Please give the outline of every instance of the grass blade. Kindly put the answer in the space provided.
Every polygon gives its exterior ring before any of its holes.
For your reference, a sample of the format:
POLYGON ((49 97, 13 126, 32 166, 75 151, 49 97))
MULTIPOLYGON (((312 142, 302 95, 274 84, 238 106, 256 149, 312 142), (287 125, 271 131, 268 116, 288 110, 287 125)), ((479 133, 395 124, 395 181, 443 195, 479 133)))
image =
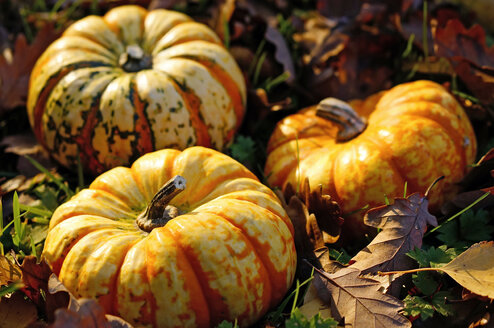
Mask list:
POLYGON ((19 247, 21 239, 21 233, 22 233, 20 217, 20 210, 17 192, 14 192, 13 201, 13 217, 14 229, 15 233, 13 237, 13 242, 16 247, 19 247))
POLYGON ((57 178, 48 170, 44 167, 38 162, 26 154, 25 156, 32 165, 41 172, 48 176, 50 180, 56 184, 60 189, 64 191, 67 197, 67 198, 71 198, 74 194, 68 187, 61 179, 57 178))

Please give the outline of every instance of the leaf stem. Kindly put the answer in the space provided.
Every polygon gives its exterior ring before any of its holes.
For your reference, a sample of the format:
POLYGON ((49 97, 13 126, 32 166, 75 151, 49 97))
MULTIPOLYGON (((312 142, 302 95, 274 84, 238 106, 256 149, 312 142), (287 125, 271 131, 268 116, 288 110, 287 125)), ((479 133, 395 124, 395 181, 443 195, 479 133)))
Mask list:
POLYGON ((444 271, 440 269, 442 268, 419 268, 415 269, 400 271, 394 271, 384 272, 378 271, 377 273, 382 276, 396 274, 404 274, 420 272, 425 271, 444 271))

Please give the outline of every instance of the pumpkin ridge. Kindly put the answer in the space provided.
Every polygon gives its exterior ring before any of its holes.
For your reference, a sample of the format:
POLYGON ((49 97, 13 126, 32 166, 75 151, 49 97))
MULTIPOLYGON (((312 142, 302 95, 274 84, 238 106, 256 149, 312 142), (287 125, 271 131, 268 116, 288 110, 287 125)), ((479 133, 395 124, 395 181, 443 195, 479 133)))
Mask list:
MULTIPOLYGON (((388 163, 401 179, 403 184, 407 183, 407 189, 414 190, 419 190, 418 185, 412 181, 406 179, 406 174, 400 167, 396 162, 398 160, 392 156, 386 157, 388 163)), ((379 141, 378 135, 371 136, 368 134, 361 136, 366 140, 374 145, 379 149, 380 153, 385 155, 388 153, 385 148, 383 143, 379 141), (375 137, 376 139, 372 138, 375 137)), ((395 196, 399 196, 397 195, 385 195, 388 197, 395 196)))
MULTIPOLYGON (((98 297, 98 301, 103 307, 107 313, 111 314, 115 314, 118 312, 115 309, 116 305, 117 291, 116 287, 117 287, 118 276, 121 270, 122 265, 126 255, 132 246, 136 244, 136 243, 143 238, 135 232, 124 231, 126 232, 119 231, 117 227, 114 228, 105 229, 109 231, 116 230, 118 231, 111 237, 116 238, 122 238, 134 236, 134 240, 131 242, 121 243, 126 246, 118 253, 113 252, 113 259, 119 255, 119 260, 116 264, 116 270, 111 277, 107 284, 108 292, 107 294, 102 294, 98 297)), ((79 272, 86 272, 86 268, 88 265, 87 259, 81 267, 80 266, 79 272)), ((92 252, 93 254, 99 251, 101 248, 106 246, 108 244, 102 243, 97 249, 92 252)), ((96 233, 101 232, 106 230, 101 229, 87 234, 83 237, 88 237, 91 233, 96 233)), ((87 297, 87 295, 79 295, 83 297, 87 297)), ((90 273, 91 269, 88 270, 90 273)))
MULTIPOLYGON (((50 263, 50 266, 53 272, 58 276, 59 276, 63 261, 71 250, 82 238, 91 233, 97 231, 101 229, 113 229, 116 227, 109 222, 108 221, 107 225, 100 225, 94 224, 89 226, 85 226, 77 230, 78 232, 77 237, 72 239, 68 245, 63 251, 61 255, 57 260, 50 263)), ((72 219, 76 220, 80 220, 84 219, 88 217, 99 217, 94 215, 79 214, 68 218, 58 223, 59 224, 72 219)), ((50 227, 50 231, 51 230, 57 226, 53 226, 55 227, 50 227)), ((111 220, 111 219, 100 217, 106 219, 111 220)), ((43 258, 46 254, 45 251, 43 258)))
POLYGON ((128 97, 136 111, 135 129, 136 137, 136 146, 133 148, 138 152, 133 156, 138 158, 139 154, 143 154, 148 153, 154 150, 154 146, 155 144, 153 131, 151 130, 149 121, 146 112, 146 110, 149 104, 143 100, 139 96, 138 89, 138 85, 136 81, 136 76, 137 75, 133 74, 130 84, 129 88, 130 92, 128 97))
POLYGON ((211 140, 211 136, 209 135, 208 128, 200 112, 201 101, 198 96, 194 94, 192 90, 181 84, 171 75, 161 70, 157 70, 165 75, 172 84, 177 92, 182 98, 184 101, 184 106, 187 110, 190 116, 189 118, 196 134, 196 144, 200 146, 208 147, 212 147, 211 140))
MULTIPOLYGON (((146 311, 146 303, 149 303, 151 308, 155 308, 154 304, 155 300, 151 292, 151 288, 149 280, 148 266, 146 264, 146 273, 142 274, 143 269, 139 275, 142 284, 148 286, 148 293, 144 293, 141 295, 135 295, 130 289, 130 291, 124 288, 124 293, 128 291, 132 302, 140 301, 144 302, 144 307, 143 305, 139 312, 140 317, 137 319, 142 319, 146 322, 151 321, 156 328, 155 316, 150 315, 151 311, 146 311)), ((117 316, 130 318, 128 314, 125 310, 123 312, 117 310, 121 305, 121 298, 126 299, 122 295, 121 287, 126 285, 121 281, 122 277, 122 273, 128 254, 136 248, 139 250, 141 248, 148 244, 149 238, 146 236, 131 246, 125 255, 116 280, 116 286, 114 287, 117 297, 114 303, 114 309, 117 316)), ((147 248, 145 248, 146 253, 146 263, 147 261, 147 248)), ((135 317, 130 319, 136 319, 135 317)))
MULTIPOLYGON (((401 116, 407 116, 416 118, 425 119, 429 120, 435 123, 435 125, 443 131, 452 141, 458 154, 462 154, 461 159, 461 165, 466 168, 467 166, 467 152, 463 150, 462 146, 465 141, 458 132, 458 130, 454 128, 448 123, 446 129, 445 124, 446 120, 438 120, 437 118, 429 116, 422 116, 418 114, 406 113, 401 116)), ((455 115, 445 107, 441 106, 443 108, 453 115, 455 115)), ((431 104, 432 102, 427 101, 431 104)))
POLYGON ((74 139, 78 146, 80 159, 83 166, 89 167, 89 169, 94 171, 101 172, 104 170, 103 164, 98 161, 97 157, 93 156, 95 150, 92 144, 93 138, 89 138, 94 134, 94 127, 96 126, 98 119, 98 115, 100 103, 100 97, 95 97, 95 100, 92 105, 90 109, 84 125, 81 129, 80 135, 74 139))
POLYGON ((110 65, 97 62, 87 61, 89 62, 81 62, 66 66, 59 70, 47 79, 47 83, 41 90, 37 97, 33 110, 32 110, 34 118, 33 123, 34 132, 37 138, 46 149, 46 142, 44 139, 43 124, 41 124, 42 117, 44 113, 45 109, 45 105, 49 97, 55 86, 60 80, 71 72, 80 68, 91 67, 110 67, 110 65))
MULTIPOLYGON (((458 131, 451 126, 451 128, 446 128, 443 122, 432 117, 428 116, 423 116, 416 114, 409 113, 411 114, 406 113, 400 116, 402 117, 406 116, 413 117, 417 119, 423 119, 427 120, 431 122, 439 129, 445 133, 452 142, 455 148, 457 154, 461 154, 461 166, 465 168, 465 174, 467 167, 467 152, 463 150, 463 145, 465 141, 459 134, 458 131)), ((450 127, 449 123, 447 127, 450 127)), ((445 108, 444 106, 441 107, 445 108)), ((469 141, 472 142, 474 141, 469 141)))
POLYGON ((236 114, 237 120, 236 124, 235 129, 239 128, 239 127, 242 122, 245 112, 243 105, 244 101, 239 88, 236 84, 231 75, 224 71, 221 66, 215 64, 215 62, 210 60, 206 57, 189 55, 181 55, 180 58, 192 60, 201 65, 204 66, 214 79, 225 89, 227 93, 231 98, 231 104, 236 114))
MULTIPOLYGON (((284 222, 287 228, 294 237, 294 229, 292 223, 291 225, 291 221, 282 217, 278 213, 271 209, 266 207, 262 207, 254 202, 254 200, 246 199, 248 198, 237 197, 233 198, 228 196, 236 192, 231 192, 233 193, 226 194, 223 196, 219 196, 222 198, 226 199, 237 200, 243 202, 247 202, 253 204, 262 208, 268 211, 277 217, 283 222, 284 222)), ((279 202, 276 197, 276 202, 279 202)))
POLYGON ((114 275, 111 283, 112 287, 110 290, 109 295, 112 296, 110 300, 111 300, 110 304, 111 308, 109 314, 118 315, 118 302, 117 304, 118 296, 118 278, 122 269, 122 266, 127 255, 131 248, 132 248, 141 241, 144 239, 139 235, 133 243, 128 243, 126 248, 121 253, 120 261, 117 265, 117 269, 114 275))
MULTIPOLYGON (((255 254, 256 257, 262 265, 261 270, 259 270, 259 274, 266 287, 270 291, 267 293, 269 295, 268 300, 269 301, 267 307, 265 307, 266 310, 274 306, 278 301, 275 297, 275 291, 270 268, 274 267, 272 265, 268 265, 266 262, 268 258, 263 258, 254 246, 256 243, 252 241, 256 238, 251 238, 245 233, 243 229, 232 221, 232 220, 222 213, 213 212, 209 212, 206 210, 205 212, 212 214, 223 219, 234 227, 240 230, 245 239, 250 251, 255 254)), ((253 203, 254 205, 258 206, 257 204, 253 203)), ((264 302, 267 300, 263 300, 263 304, 264 302)), ((242 201, 244 200, 236 199, 242 201)))
MULTIPOLYGON (((111 53, 115 56, 114 61, 118 60, 119 50, 109 46, 108 44, 105 44, 101 42, 91 34, 89 33, 84 33, 83 31, 77 30, 72 30, 70 26, 62 35, 62 37, 69 36, 75 36, 83 38, 93 42, 97 44, 110 50, 111 53)), ((104 20, 99 16, 92 16, 102 20, 106 27, 108 27, 107 31, 112 33, 115 38, 115 41, 118 41, 118 43, 122 48, 123 50, 123 44, 121 39, 116 35, 114 31, 110 29, 104 20)))
MULTIPOLYGON (((150 297, 145 297, 145 302, 149 302, 150 304, 150 309, 151 309, 150 313, 156 313, 157 308, 158 308, 156 300, 152 291, 151 284, 151 279, 150 266, 146 265, 146 275, 142 275, 146 278, 146 282, 149 287, 150 297)), ((145 251, 146 261, 148 258, 149 238, 145 238, 143 242, 145 243, 145 251)), ((150 317, 153 327, 157 327, 156 315, 150 315, 150 317)))
POLYGON ((199 272, 200 264, 199 260, 195 259, 191 259, 191 255, 190 255, 179 241, 173 230, 169 229, 165 226, 160 228, 158 228, 167 232, 174 241, 176 246, 184 256, 190 267, 195 277, 199 284, 203 298, 206 300, 205 304, 207 307, 207 313, 209 313, 209 323, 211 326, 211 319, 213 316, 212 310, 210 304, 206 295, 207 284, 202 277, 204 277, 204 272, 199 272))
POLYGON ((167 23, 164 29, 160 24, 161 31, 152 38, 148 37, 151 32, 150 30, 155 26, 151 25, 146 25, 149 19, 153 20, 153 16, 149 17, 153 11, 150 11, 146 16, 144 20, 143 41, 142 45, 144 50, 145 50, 150 54, 154 56, 155 54, 155 50, 161 40, 175 27, 180 25, 184 23, 190 22, 190 18, 181 13, 177 16, 177 12, 166 9, 156 9, 154 15, 158 16, 162 14, 170 17, 170 13, 176 17, 170 18, 167 23))

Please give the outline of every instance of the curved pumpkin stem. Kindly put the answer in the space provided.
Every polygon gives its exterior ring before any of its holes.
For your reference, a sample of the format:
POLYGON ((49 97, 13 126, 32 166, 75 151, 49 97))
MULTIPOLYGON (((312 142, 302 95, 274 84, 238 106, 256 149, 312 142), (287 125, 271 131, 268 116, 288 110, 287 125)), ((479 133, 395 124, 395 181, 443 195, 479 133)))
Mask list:
POLYGON ((164 184, 162 188, 157 192, 144 212, 137 217, 136 222, 139 228, 144 231, 149 232, 155 228, 164 226, 168 221, 180 215, 179 210, 174 206, 168 204, 172 199, 185 189, 186 185, 186 180, 182 176, 177 175, 164 184))
POLYGON ((335 98, 324 98, 318 105, 316 109, 316 115, 326 119, 330 120, 338 125, 339 129, 337 137, 337 141, 340 142, 351 140, 363 132, 367 125, 366 121, 358 115, 354 109, 347 103, 335 98))
POLYGON ((128 45, 125 52, 120 55, 119 60, 119 65, 127 72, 137 72, 146 69, 152 68, 152 57, 145 54, 141 47, 137 45, 128 45))

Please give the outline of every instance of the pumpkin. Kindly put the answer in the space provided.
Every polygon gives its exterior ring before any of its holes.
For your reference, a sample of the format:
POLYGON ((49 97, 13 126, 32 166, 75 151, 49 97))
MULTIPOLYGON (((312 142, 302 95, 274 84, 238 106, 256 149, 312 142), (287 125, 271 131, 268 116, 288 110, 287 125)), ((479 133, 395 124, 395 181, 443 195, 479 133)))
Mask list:
POLYGON ((119 165, 127 165, 143 154, 154 150, 168 148, 183 149, 196 144, 221 150, 231 141, 244 116, 246 96, 245 83, 243 76, 235 61, 212 30, 181 13, 162 9, 148 11, 138 6, 128 5, 112 9, 103 16, 88 16, 72 24, 57 41, 51 44, 38 60, 31 74, 27 106, 30 123, 38 140, 60 164, 70 168, 77 167, 79 159, 86 171, 95 174, 119 165))
MULTIPOLYGON (((436 82, 422 80, 399 85, 389 90, 380 92, 362 100, 355 100, 348 103, 332 98, 325 99, 316 106, 308 107, 279 121, 267 145, 268 156, 264 171, 271 185, 284 188, 290 182, 294 187, 308 178, 311 189, 321 185, 324 193, 331 195, 348 215, 368 205, 372 207, 384 204, 385 198, 402 197, 406 186, 407 193, 425 192, 431 183, 441 176, 446 177, 432 188, 428 196, 432 212, 436 209, 455 191, 454 184, 463 177, 476 155, 476 139, 470 122, 463 109, 452 95, 436 82)), ((362 212, 348 217, 362 219, 362 212)))
POLYGON ((56 209, 51 220, 42 256, 62 282, 75 296, 97 299, 107 312, 121 316, 132 324, 159 327, 212 327, 224 320, 237 321, 243 326, 251 324, 282 299, 293 280, 296 264, 296 256, 292 225, 277 197, 242 165, 229 157, 212 149, 196 146, 182 151, 167 149, 149 153, 141 157, 129 168, 120 166, 110 170, 97 177, 90 186, 56 209))

